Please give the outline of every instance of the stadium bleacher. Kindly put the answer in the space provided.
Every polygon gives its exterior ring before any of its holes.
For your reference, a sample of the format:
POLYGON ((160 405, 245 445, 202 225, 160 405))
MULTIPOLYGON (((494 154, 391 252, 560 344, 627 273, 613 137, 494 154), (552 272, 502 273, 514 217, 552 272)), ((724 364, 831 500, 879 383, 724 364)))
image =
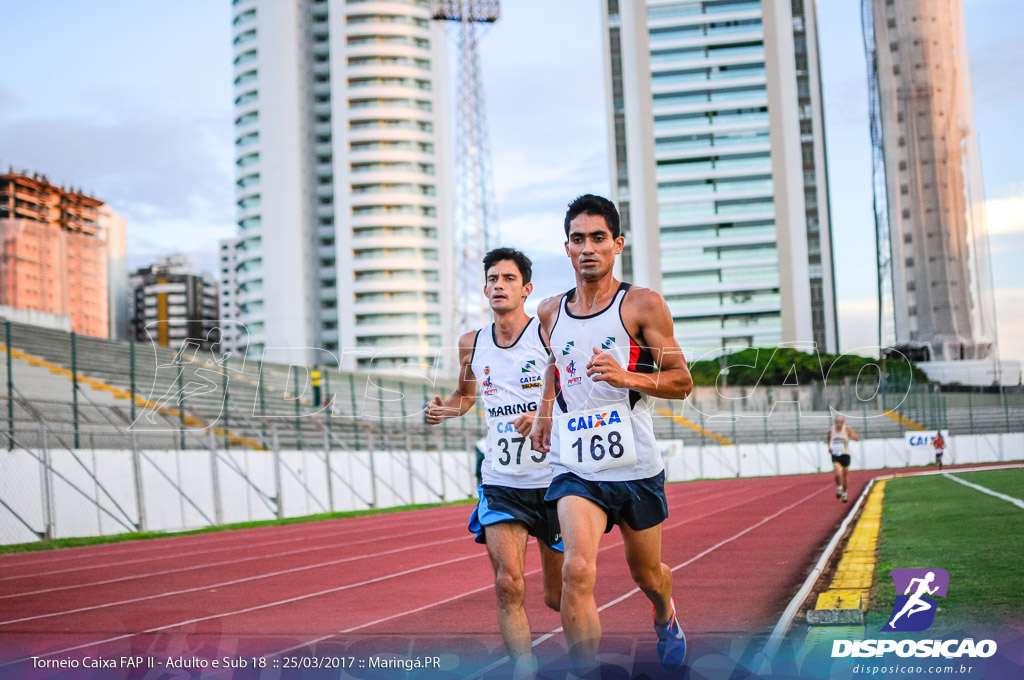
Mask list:
MULTIPOLYGON (((428 431, 421 416, 422 402, 437 392, 451 390, 450 383, 325 369, 325 391, 333 395, 333 409, 313 409, 307 369, 249 359, 234 359, 193 348, 182 351, 121 341, 75 336, 73 353, 70 333, 10 322, 15 434, 19 446, 39 446, 40 425, 44 420, 51 435, 73 439, 77 425, 79 445, 100 448, 125 448, 130 432, 142 448, 207 448, 212 427, 216 442, 252 448, 323 449, 327 440, 331 448, 365 449, 372 441, 380 448, 412 438, 417 442, 449 447, 475 441, 483 430, 480 412, 428 431), (71 368, 78 379, 77 418, 71 368), (134 420, 132 416, 132 392, 135 396, 134 420)), ((6 360, 0 364, 0 385, 7 386, 6 360)), ((7 415, 7 396, 4 388, 0 413, 7 415)))
MULTIPOLYGON (((331 409, 313 409, 307 368, 219 355, 193 347, 181 352, 157 346, 78 336, 63 331, 4 321, 10 325, 12 378, 14 387, 13 434, 17 447, 39 446, 42 428, 69 449, 77 436, 78 448, 223 448, 347 450, 429 448, 468 449, 485 433, 479 405, 468 416, 427 429, 421 416, 423 402, 452 388, 452 382, 325 368, 324 393, 333 396, 331 409), (72 368, 78 381, 77 405, 72 383, 72 368)), ((858 401, 834 396, 835 404, 818 396, 771 404, 753 389, 748 400, 723 400, 711 388, 699 388, 684 402, 653 401, 658 438, 682 440, 687 446, 821 440, 833 414, 829 406, 847 414, 849 424, 865 438, 898 437, 906 430, 943 428, 955 433, 986 433, 1012 431, 1024 418, 1024 396, 979 395, 971 405, 961 394, 890 395, 889 400, 858 401)), ((0 361, 0 417, 7 419, 7 361, 0 361)))

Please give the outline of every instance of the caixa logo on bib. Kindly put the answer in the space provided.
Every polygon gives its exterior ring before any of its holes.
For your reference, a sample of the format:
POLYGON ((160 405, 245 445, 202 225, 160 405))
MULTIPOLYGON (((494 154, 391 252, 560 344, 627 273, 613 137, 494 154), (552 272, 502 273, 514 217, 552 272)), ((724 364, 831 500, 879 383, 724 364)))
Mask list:
MULTIPOLYGON (((930 568, 926 569, 896 569, 889 571, 897 593, 892 611, 881 632, 919 632, 927 630, 934 622, 938 606, 937 597, 946 598, 950 575, 943 569, 930 568)), ((900 657, 942 657, 946 658, 967 657, 989 657, 995 654, 998 645, 992 640, 975 641, 969 638, 962 640, 955 639, 939 640, 886 639, 882 640, 834 640, 831 657, 879 657, 890 652, 900 657)))
POLYGON ((568 430, 575 432, 604 426, 622 422, 618 412, 614 411, 582 417, 570 418, 567 424, 568 430))

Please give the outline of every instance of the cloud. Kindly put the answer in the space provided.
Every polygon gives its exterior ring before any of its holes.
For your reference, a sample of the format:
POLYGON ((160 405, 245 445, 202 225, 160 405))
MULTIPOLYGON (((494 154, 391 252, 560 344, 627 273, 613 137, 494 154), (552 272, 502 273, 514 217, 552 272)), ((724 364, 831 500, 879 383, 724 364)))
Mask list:
MULTIPOLYGON (((1019 311, 1024 308, 1024 288, 1003 288, 995 291, 995 295, 1000 353, 1002 359, 1024 361, 1024 318, 1019 311)), ((838 315, 841 351, 850 351, 855 348, 877 345, 877 302, 872 299, 854 299, 852 300, 840 300, 838 304, 838 315)))
POLYGON ((1024 233, 1024 194, 994 199, 989 199, 985 201, 986 220, 989 234, 995 236, 1024 233))
POLYGON ((503 222, 540 214, 556 216, 553 224, 561 224, 565 209, 571 200, 582 193, 608 193, 608 172, 607 157, 603 149, 575 155, 569 154, 553 157, 551 146, 529 146, 506 152, 495 158, 496 176, 495 180, 499 207, 499 217, 503 222))
POLYGON ((230 119, 206 118, 190 120, 123 114, 100 118, 73 116, 17 120, 0 125, 0 148, 4 149, 4 161, 19 169, 44 173, 55 183, 78 188, 106 202, 127 220, 129 253, 163 252, 180 248, 181 244, 214 246, 216 239, 233 234, 234 201, 230 119))
POLYGON ((1024 361, 1024 317, 1020 313, 1024 306, 1024 288, 1006 288, 996 291, 995 296, 998 327, 998 339, 1001 359, 1024 361))

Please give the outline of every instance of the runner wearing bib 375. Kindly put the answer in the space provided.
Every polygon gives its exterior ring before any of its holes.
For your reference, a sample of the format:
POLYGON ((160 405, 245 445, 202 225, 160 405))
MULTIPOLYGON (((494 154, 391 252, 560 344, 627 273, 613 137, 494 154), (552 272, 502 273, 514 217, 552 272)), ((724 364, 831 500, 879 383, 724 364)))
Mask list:
POLYGON ((533 450, 528 439, 532 422, 543 394, 543 371, 548 356, 539 332, 539 323, 525 314, 524 301, 532 290, 530 260, 518 250, 503 248, 489 252, 484 259, 486 282, 484 291, 494 314, 494 322, 481 330, 464 334, 460 340, 460 378, 458 386, 447 402, 438 397, 426 405, 426 421, 431 424, 464 414, 474 404, 479 383, 487 416, 487 434, 478 504, 470 517, 469 528, 487 548, 495 572, 499 625, 510 656, 515 662, 514 674, 521 678, 532 676, 536 668, 531 645, 531 631, 525 608, 524 562, 529 534, 539 540, 544 575, 544 602, 555 611, 560 607, 562 550, 557 511, 543 499, 552 476, 547 454, 533 450))
POLYGON ((545 375, 545 394, 530 436, 537 451, 550 451, 554 476, 546 498, 557 503, 565 548, 561 617, 576 673, 581 677, 594 668, 602 631, 594 595, 597 556, 602 535, 618 524, 625 547, 626 558, 633 580, 651 602, 660 658, 668 669, 680 668, 685 656, 685 641, 672 599, 672 571, 661 560, 661 524, 667 516, 663 463, 655 441, 649 398, 682 399, 692 390, 692 380, 674 336, 671 314, 660 294, 617 281, 612 274, 616 256, 622 252, 624 243, 615 206, 605 198, 585 194, 571 203, 565 217, 566 251, 574 268, 577 287, 563 295, 545 300, 537 311, 551 356, 545 375))

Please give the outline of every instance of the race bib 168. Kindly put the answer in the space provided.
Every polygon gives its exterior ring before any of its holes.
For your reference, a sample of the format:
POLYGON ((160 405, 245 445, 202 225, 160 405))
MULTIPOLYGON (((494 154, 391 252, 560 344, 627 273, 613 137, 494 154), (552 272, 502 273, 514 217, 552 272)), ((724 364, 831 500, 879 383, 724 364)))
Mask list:
POLYGON ((613 468, 634 466, 638 462, 629 410, 624 403, 610 406, 559 415, 557 424, 559 435, 559 459, 561 464, 577 472, 597 472, 613 468))

